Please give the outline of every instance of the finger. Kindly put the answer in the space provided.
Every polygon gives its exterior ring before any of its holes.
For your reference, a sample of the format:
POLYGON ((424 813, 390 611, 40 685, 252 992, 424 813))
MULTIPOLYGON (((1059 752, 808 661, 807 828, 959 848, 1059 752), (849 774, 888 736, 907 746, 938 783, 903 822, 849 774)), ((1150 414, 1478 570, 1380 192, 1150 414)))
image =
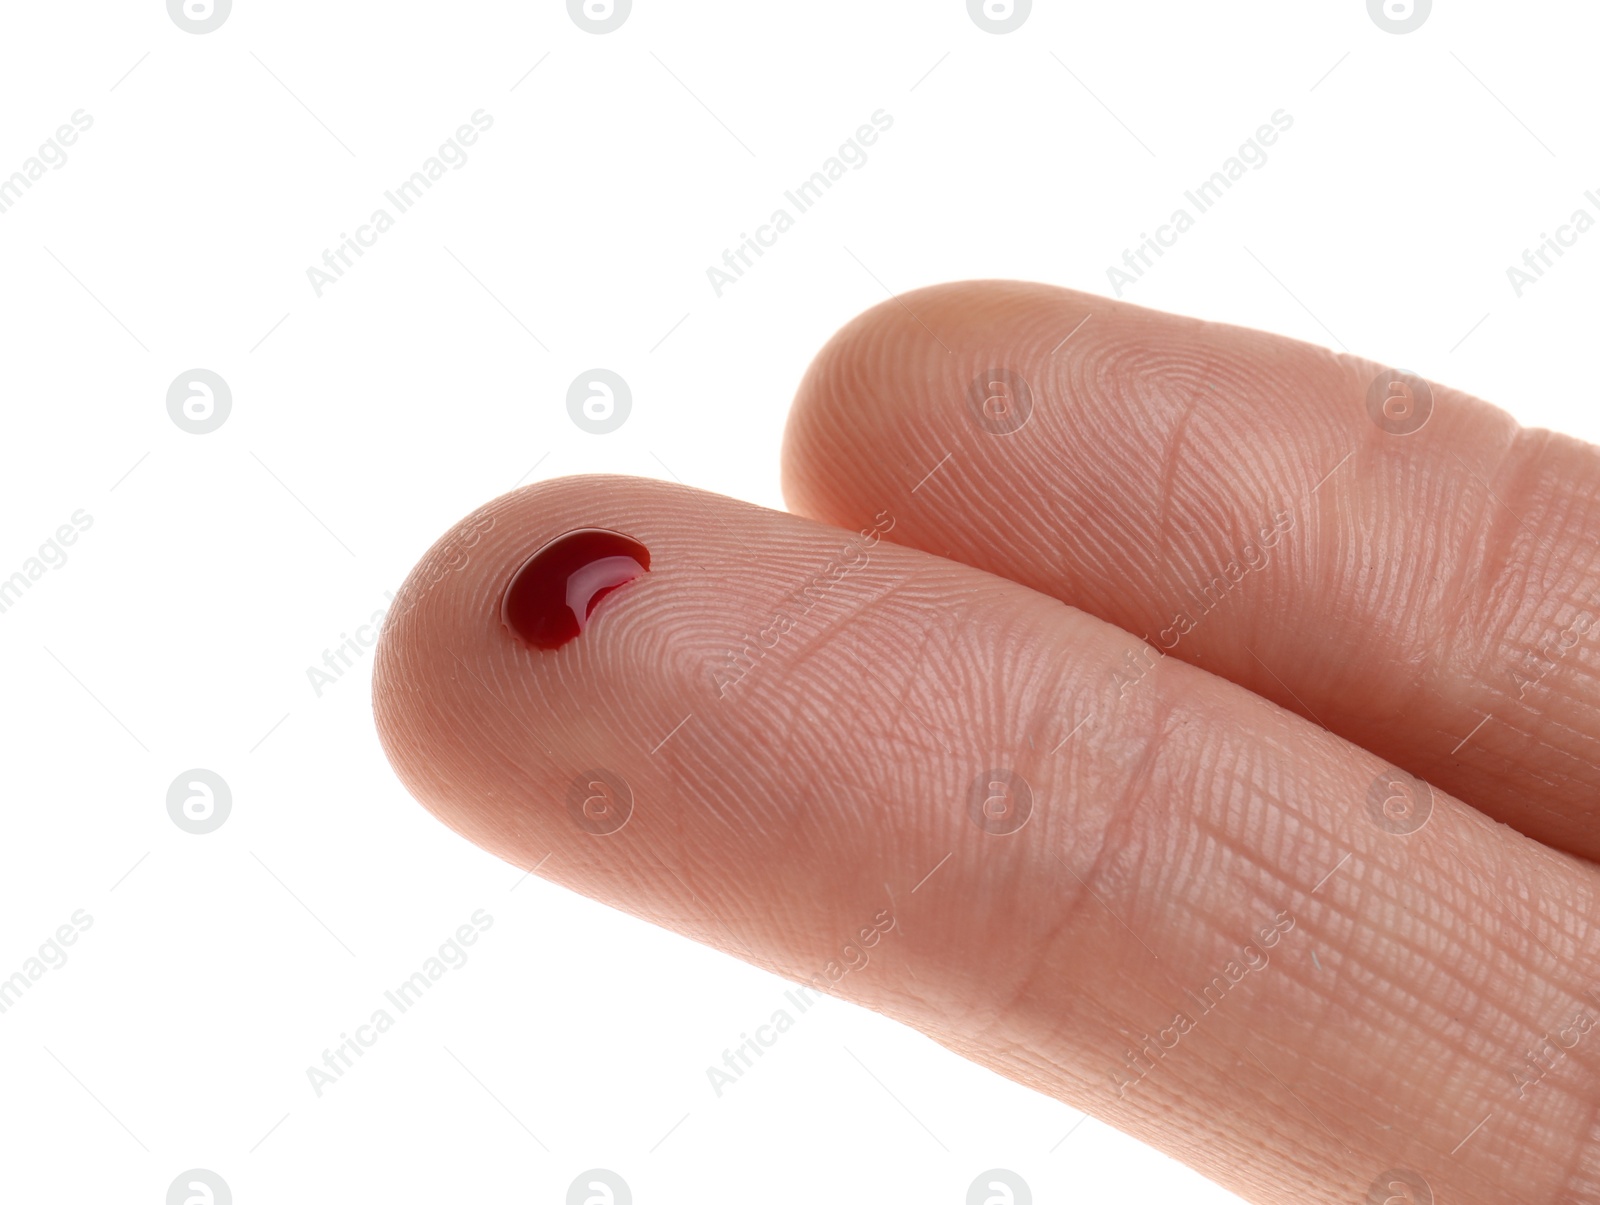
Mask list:
POLYGON ((1462 393, 1282 337, 1160 313, 1043 285, 985 281, 926 289, 863 314, 834 338, 808 371, 791 417, 785 447, 785 490, 793 510, 846 527, 886 505, 901 518, 892 538, 1014 579, 1108 620, 1149 642, 1122 680, 1136 690, 1140 663, 1167 655, 1197 664, 1305 715, 1545 842, 1600 859, 1600 457, 1594 447, 1542 431, 1520 430, 1507 415, 1462 393))
MULTIPOLYGON (((1120 700, 1110 683, 1132 637, 1017 584, 880 539, 901 520, 887 512, 855 534, 684 488, 624 478, 572 478, 500 497, 441 540, 416 568, 390 612, 375 663, 375 710, 385 749, 406 787, 447 823, 495 854, 594 898, 910 1024, 969 1058, 1137 1134, 1255 1202, 1355 1202, 1393 1168, 1424 1176, 1442 1201, 1550 1200, 1600 1191, 1591 1128, 1599 1100, 1600 1035, 1569 1049, 1535 1081, 1523 1055, 1600 1005, 1586 995, 1597 872, 1511 832, 1254 694, 1172 659, 1155 666, 1140 691, 1120 700), (529 648, 502 624, 502 596, 533 550, 582 527, 620 532, 648 548, 649 569, 607 593, 576 635, 552 649, 529 648)), ((722 1075, 744 1074, 731 1051, 722 1075)))

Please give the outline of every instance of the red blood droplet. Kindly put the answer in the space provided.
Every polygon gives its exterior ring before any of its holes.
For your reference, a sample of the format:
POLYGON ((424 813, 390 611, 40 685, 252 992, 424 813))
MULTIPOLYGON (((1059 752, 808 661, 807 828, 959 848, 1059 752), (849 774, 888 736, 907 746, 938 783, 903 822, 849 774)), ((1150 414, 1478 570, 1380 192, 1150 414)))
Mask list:
POLYGON ((556 649, 580 634, 599 601, 620 586, 649 571, 650 553, 642 543, 618 532, 596 528, 582 528, 562 534, 536 550, 513 575, 502 602, 501 617, 506 626, 528 646, 543 649, 556 649))

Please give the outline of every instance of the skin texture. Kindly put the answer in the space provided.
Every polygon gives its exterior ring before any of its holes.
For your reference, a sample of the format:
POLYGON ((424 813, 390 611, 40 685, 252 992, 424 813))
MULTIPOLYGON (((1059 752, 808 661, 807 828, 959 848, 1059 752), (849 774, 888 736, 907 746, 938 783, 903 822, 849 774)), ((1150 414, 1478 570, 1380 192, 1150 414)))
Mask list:
POLYGON ((1520 429, 1506 413, 1444 386, 1433 387, 1433 414, 1411 435, 1386 434, 1368 415, 1367 388, 1385 366, 1272 335, 1159 313, 1089 295, 1020 282, 985 282, 923 290, 865 313, 838 334, 815 360, 800 389, 784 452, 785 493, 793 510, 845 527, 900 499, 939 460, 950 458, 916 494, 893 538, 1016 580, 1086 610, 1326 726, 1529 834, 1592 859, 1600 855, 1600 466, 1595 447, 1545 431, 1520 429), (1040 399, 1022 430, 995 437, 973 422, 964 399, 975 376, 996 365, 1019 371, 1040 399), (1289 515, 1294 530, 1209 613, 1201 592, 1276 515, 1289 515), (1171 630, 1180 612, 1195 620, 1191 632, 1171 630))
POLYGON ((1391 1168, 1420 1174, 1439 1202, 1600 1202, 1600 980, 1588 921, 1600 903, 1591 818, 1594 653, 1579 639, 1520 697, 1493 658, 1536 636, 1546 645, 1591 598, 1593 449, 1513 427, 1504 414, 1440 387, 1423 431, 1393 437, 1367 418, 1364 384, 1377 368, 1266 335, 1152 313, 1042 286, 987 282, 926 290, 861 316, 825 349, 802 385, 784 455, 790 502, 826 524, 666 483, 608 476, 547 481, 495 499, 448 532, 416 567, 392 609, 376 656, 374 708, 384 746, 404 785, 447 824, 508 862, 796 980, 830 980, 844 948, 887 909, 895 925, 832 991, 918 1028, 964 1056, 1119 1126, 1256 1202, 1363 1202, 1391 1168), (650 547, 652 571, 603 601, 581 638, 550 652, 524 648, 497 621, 504 585, 533 547, 583 525, 622 530, 650 547), (1163 658, 1142 640, 1253 538, 1264 554, 1163 658), (1029 379, 1035 409, 1020 431, 996 436, 970 417, 967 386, 1002 365, 1029 379), (635 806, 626 826, 605 836, 584 830, 567 807, 601 769, 626 780, 635 806), (1456 754, 1454 745, 1492 704, 1502 709, 1456 754), (1050 348, 1089 310, 1095 316, 1051 356, 1050 348))

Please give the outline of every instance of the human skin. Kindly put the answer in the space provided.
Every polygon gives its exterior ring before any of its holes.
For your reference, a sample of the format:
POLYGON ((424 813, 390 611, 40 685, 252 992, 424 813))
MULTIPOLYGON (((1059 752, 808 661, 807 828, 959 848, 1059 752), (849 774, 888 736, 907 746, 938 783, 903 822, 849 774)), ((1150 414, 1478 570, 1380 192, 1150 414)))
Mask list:
POLYGON ((1404 1201, 1390 1170, 1421 1177, 1437 1202, 1600 1202, 1600 948, 1588 922, 1600 904, 1597 739, 1600 735, 1600 452, 1437 384, 1422 428, 1395 435, 1373 420, 1367 394, 1382 366, 1281 338, 1038 285, 980 281, 916 291, 859 316, 825 347, 800 385, 784 446, 786 515, 677 485, 607 475, 545 481, 490 501, 434 545, 395 600, 375 660, 377 726, 397 775, 445 823, 510 863, 785 976, 809 981, 887 907, 897 930, 830 990, 923 1031, 960 1054, 1138 1136, 1255 1203, 1404 1201), (603 600, 582 636, 555 650, 526 648, 498 620, 506 582, 536 546, 580 526, 624 531, 650 548, 650 571, 603 600), (601 837, 572 822, 565 801, 574 777, 599 766, 627 780, 636 806, 624 828, 601 837), (1025 379, 1032 412, 1004 435, 973 400, 999 368, 1025 379), (980 821, 997 790, 1019 816, 1019 778, 1032 798, 1022 826, 980 821), (730 673, 729 652, 759 645, 730 673))

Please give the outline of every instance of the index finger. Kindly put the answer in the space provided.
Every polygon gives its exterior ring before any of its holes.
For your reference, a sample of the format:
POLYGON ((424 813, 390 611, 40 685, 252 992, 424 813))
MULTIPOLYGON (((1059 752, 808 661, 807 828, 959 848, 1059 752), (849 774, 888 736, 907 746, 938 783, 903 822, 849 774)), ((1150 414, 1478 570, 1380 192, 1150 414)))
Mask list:
POLYGON ((1449 1203, 1593 1199, 1600 1153, 1593 1131, 1600 1043, 1561 1036, 1591 1025, 1597 869, 1538 845, 1239 687, 1170 659, 1120 701, 1109 681, 1132 637, 1014 583, 886 541, 895 515, 851 533, 670 484, 616 477, 545 481, 489 503, 423 558, 392 607, 375 659, 374 706, 386 752, 410 792, 466 836, 517 865, 821 991, 837 994, 914 1026, 956 1052, 1151 1142, 1255 1202, 1360 1202, 1390 1169, 1411 1169, 1449 1203), (646 549, 584 624, 595 590, 616 581, 560 560, 553 600, 575 614, 556 647, 530 647, 505 625, 508 585, 572 534, 600 529, 646 549))

